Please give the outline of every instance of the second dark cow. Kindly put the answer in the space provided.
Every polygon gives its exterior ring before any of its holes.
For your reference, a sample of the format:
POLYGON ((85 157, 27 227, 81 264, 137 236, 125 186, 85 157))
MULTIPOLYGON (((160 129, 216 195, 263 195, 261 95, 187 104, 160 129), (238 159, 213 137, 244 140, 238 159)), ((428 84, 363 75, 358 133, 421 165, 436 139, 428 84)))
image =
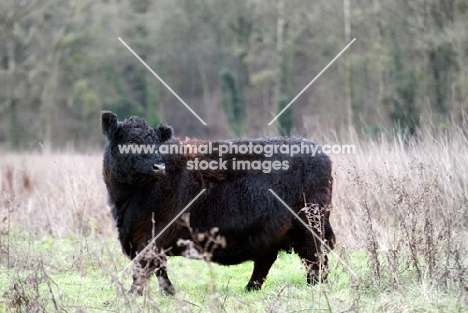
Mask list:
MULTIPOLYGON (((184 251, 177 241, 193 239, 193 232, 201 233, 216 229, 225 239, 225 246, 214 249, 211 260, 222 265, 235 265, 252 259, 254 263, 253 273, 246 287, 247 291, 260 289, 280 250, 297 253, 305 265, 307 273, 307 283, 312 284, 325 280, 328 272, 326 252, 334 245, 334 235, 329 220, 332 191, 331 159, 321 151, 320 146, 305 139, 283 138, 266 138, 247 140, 206 142, 193 140, 182 142, 174 137, 172 128, 164 124, 151 128, 142 118, 132 117, 124 121, 119 121, 114 113, 104 110, 101 115, 102 130, 107 139, 104 152, 103 175, 123 252, 132 259, 145 248, 155 235, 165 228, 202 189, 207 189, 188 209, 190 230, 184 223, 175 222, 157 238, 153 249, 158 253, 163 251, 168 255, 181 255, 184 251), (163 153, 161 147, 185 145, 203 146, 211 145, 212 152, 199 151, 163 153), (309 153, 284 153, 271 147, 311 146, 309 153), (161 153, 147 151, 123 151, 130 146, 153 147, 161 153), (297 215, 293 215, 270 191, 271 188, 297 215), (245 148, 249 146, 256 147, 255 151, 239 152, 232 146, 245 148), (217 150, 222 146, 231 146, 230 151, 220 154, 217 150), (312 226, 307 229, 303 222, 312 226), (256 153, 263 149, 263 153, 256 153)), ((175 290, 167 275, 163 260, 159 257, 152 260, 143 257, 139 261, 141 266, 157 276, 161 289, 167 293, 174 294, 175 290)), ((143 279, 136 274, 130 292, 140 293, 149 274, 143 279)))

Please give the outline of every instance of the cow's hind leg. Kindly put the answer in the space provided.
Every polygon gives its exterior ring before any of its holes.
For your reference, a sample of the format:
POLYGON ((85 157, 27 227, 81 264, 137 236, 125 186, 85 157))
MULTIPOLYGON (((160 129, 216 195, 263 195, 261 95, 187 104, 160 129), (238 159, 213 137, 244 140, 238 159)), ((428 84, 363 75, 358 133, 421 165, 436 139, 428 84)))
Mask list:
POLYGON ((327 278, 328 274, 328 258, 325 252, 327 249, 322 249, 322 245, 320 241, 308 230, 304 230, 302 238, 305 239, 294 243, 294 249, 302 260, 306 268, 307 274, 307 283, 312 285, 316 284, 320 282, 325 282, 327 278))
POLYGON ((276 261, 278 251, 274 250, 262 255, 254 260, 254 267, 252 275, 248 283, 245 288, 248 291, 256 290, 260 290, 262 285, 265 280, 268 273, 272 265, 276 261))

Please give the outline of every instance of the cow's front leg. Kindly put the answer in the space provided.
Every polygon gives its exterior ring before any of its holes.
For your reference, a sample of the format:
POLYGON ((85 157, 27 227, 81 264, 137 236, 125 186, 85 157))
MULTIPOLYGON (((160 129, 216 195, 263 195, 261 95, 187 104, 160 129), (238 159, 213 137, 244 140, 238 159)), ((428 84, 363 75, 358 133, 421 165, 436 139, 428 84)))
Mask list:
POLYGON ((175 295, 175 289, 168 277, 166 269, 166 267, 160 266, 155 272, 156 277, 157 277, 160 288, 162 292, 171 295, 175 295))
POLYGON ((149 260, 141 260, 136 264, 134 268, 133 281, 129 294, 142 295, 144 289, 153 272, 156 276, 160 287, 162 292, 171 295, 175 295, 175 289, 169 279, 167 274, 166 267, 167 261, 165 256, 158 256, 157 258, 149 260))
POLYGON ((134 265, 133 270, 133 282, 128 294, 133 295, 142 295, 145 287, 147 283, 151 276, 154 272, 157 267, 157 260, 140 260, 134 265))
POLYGON ((271 251, 255 259, 254 262, 254 269, 251 277, 245 289, 248 291, 256 290, 260 290, 262 285, 265 280, 268 273, 272 265, 275 261, 277 257, 278 251, 271 251))

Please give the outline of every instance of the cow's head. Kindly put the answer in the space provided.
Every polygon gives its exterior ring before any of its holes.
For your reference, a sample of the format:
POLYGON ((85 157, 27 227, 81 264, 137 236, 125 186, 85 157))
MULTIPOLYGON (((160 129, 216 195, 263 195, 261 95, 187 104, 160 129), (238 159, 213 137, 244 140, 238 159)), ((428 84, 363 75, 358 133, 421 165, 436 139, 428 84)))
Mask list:
POLYGON ((106 180, 110 179, 123 184, 142 185, 160 178, 165 174, 165 166, 158 152, 159 145, 171 139, 173 135, 172 128, 164 124, 160 124, 155 129, 148 126, 145 120, 137 117, 131 117, 124 121, 119 122, 115 113, 108 111, 101 112, 101 120, 102 130, 107 139, 104 155, 104 174, 106 180))

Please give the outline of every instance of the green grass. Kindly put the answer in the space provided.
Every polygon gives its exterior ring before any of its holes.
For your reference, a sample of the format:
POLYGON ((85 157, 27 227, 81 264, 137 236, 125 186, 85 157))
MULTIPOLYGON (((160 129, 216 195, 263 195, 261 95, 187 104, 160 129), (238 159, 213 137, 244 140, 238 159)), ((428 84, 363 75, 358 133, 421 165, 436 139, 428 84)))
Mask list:
MULTIPOLYGON (((78 310, 89 312, 206 312, 338 312, 349 310, 364 312, 443 312, 463 312, 463 307, 457 290, 440 289, 429 283, 418 283, 409 276, 406 281, 394 286, 382 279, 379 283, 374 281, 367 265, 367 256, 364 250, 349 253, 346 258, 358 278, 352 278, 344 267, 331 255, 330 260, 332 270, 328 283, 311 287, 306 285, 304 268, 296 254, 281 253, 273 266, 261 291, 248 293, 243 289, 251 274, 252 262, 247 262, 240 265, 227 267, 179 257, 170 257, 168 263, 169 275, 177 290, 176 297, 160 295, 156 278, 152 278, 142 297, 127 298, 125 294, 131 283, 131 273, 119 274, 128 262, 121 251, 116 238, 103 237, 89 238, 85 240, 72 237, 58 240, 50 237, 34 240, 28 235, 10 234, 10 265, 8 269, 5 249, 2 250, 2 261, 0 267, 0 292, 2 299, 0 311, 32 311, 31 307, 11 303, 21 296, 48 313, 55 310, 71 312, 78 310)), ((0 242, 5 248, 6 237, 2 236, 0 242)))

